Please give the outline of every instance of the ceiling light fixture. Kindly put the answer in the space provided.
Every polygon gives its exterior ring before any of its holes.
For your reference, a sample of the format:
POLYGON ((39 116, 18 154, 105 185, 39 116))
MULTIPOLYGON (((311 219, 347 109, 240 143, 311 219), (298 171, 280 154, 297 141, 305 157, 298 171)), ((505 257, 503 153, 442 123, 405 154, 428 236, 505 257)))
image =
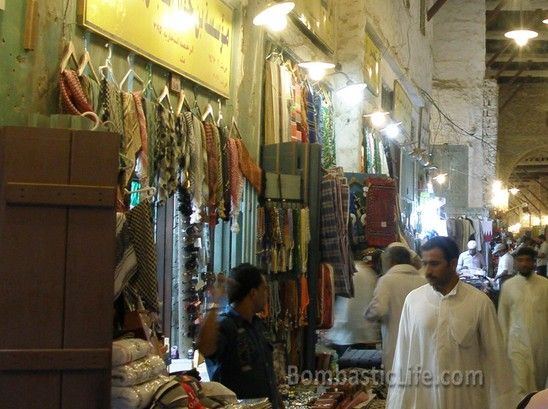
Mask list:
POLYGON ((538 37, 538 32, 528 29, 523 28, 523 5, 521 0, 520 2, 520 12, 519 16, 520 20, 519 29, 507 31, 504 35, 506 38, 513 39, 520 48, 526 45, 530 39, 538 37))
POLYGON ((513 39, 517 45, 521 47, 526 45, 530 39, 535 38, 539 35, 536 31, 525 29, 520 29, 518 30, 513 30, 505 33, 504 36, 507 38, 513 39))
POLYGON ((307 70, 309 78, 313 81, 318 81, 322 80, 325 76, 327 70, 335 68, 335 64, 331 63, 324 62, 318 61, 312 61, 308 62, 302 62, 297 65, 302 68, 307 70))
POLYGON ((548 25, 548 18, 545 19, 541 21, 543 22, 543 23, 548 25))
POLYGON ((509 189, 509 191, 511 194, 515 196, 520 190, 518 188, 514 187, 513 187, 509 189))
POLYGON ((253 24, 257 26, 266 26, 270 31, 277 32, 281 31, 287 27, 287 16, 295 7, 295 2, 281 2, 279 3, 270 3, 258 14, 257 14, 253 20, 253 24))

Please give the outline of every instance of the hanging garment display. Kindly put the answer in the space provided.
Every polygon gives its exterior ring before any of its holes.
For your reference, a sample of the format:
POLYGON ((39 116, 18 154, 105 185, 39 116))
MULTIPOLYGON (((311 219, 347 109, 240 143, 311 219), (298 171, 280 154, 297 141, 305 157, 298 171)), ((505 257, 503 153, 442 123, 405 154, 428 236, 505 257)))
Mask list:
POLYGON ((75 115, 80 115, 86 112, 95 112, 93 107, 89 102, 85 94, 76 71, 68 69, 64 69, 60 74, 59 82, 60 98, 61 105, 65 113, 66 112, 75 115))
POLYGON ((334 312, 333 308, 335 299, 335 290, 333 285, 334 279, 334 269, 329 263, 321 263, 318 279, 318 294, 317 329, 330 329, 333 325, 334 312))
POLYGON ((146 120, 143 104, 143 99, 142 92, 133 92, 132 94, 134 101, 136 114, 139 127, 139 133, 141 144, 141 148, 138 154, 137 160, 138 162, 138 169, 137 173, 141 187, 149 187, 149 156, 148 136, 146 120))
POLYGON ((158 292, 158 286, 156 274, 157 263, 156 258, 156 250, 154 242, 154 229, 153 225, 151 203, 147 201, 143 201, 137 206, 130 210, 126 215, 130 237, 136 253, 138 267, 137 272, 129 283, 142 299, 147 309, 151 311, 159 311, 158 292))
POLYGON ((397 197, 396 192, 395 181, 390 178, 368 178, 366 182, 366 213, 365 234, 366 240, 369 246, 376 246, 383 247, 393 242, 397 241, 398 237, 397 233, 398 229, 397 223, 396 204, 397 197))
POLYGON ((331 264, 334 270, 334 278, 335 294, 341 296, 350 297, 354 296, 352 276, 355 271, 354 264, 351 255, 348 233, 349 207, 349 188, 346 179, 342 174, 342 169, 337 168, 330 171, 323 179, 321 183, 321 244, 322 260, 331 264))

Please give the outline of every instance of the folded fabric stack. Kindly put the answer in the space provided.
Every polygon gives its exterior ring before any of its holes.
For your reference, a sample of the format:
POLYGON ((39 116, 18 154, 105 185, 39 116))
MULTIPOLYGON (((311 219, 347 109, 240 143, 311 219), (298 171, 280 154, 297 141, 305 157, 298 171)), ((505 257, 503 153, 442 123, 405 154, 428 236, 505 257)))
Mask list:
POLYGON ((151 343, 140 339, 131 338, 113 341, 112 363, 113 367, 112 374, 111 409, 144 409, 149 407, 156 391, 169 380, 165 363, 160 357, 152 353, 153 347, 151 343))

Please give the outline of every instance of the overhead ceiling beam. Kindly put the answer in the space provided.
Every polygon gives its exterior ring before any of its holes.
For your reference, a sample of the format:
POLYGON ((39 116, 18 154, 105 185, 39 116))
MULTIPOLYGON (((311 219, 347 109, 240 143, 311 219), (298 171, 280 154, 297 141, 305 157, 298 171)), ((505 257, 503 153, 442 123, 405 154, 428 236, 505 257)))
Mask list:
POLYGON ((501 74, 505 71, 508 66, 513 60, 517 55, 519 52, 519 48, 516 48, 507 61, 503 65, 495 75, 494 78, 497 79, 498 79, 501 74))
POLYGON ((541 211, 540 208, 537 207, 525 193, 521 190, 517 193, 524 197, 527 202, 533 207, 534 207, 540 215, 541 211))
POLYGON ((518 78, 523 72, 529 70, 532 64, 532 61, 530 60, 519 70, 514 75, 507 84, 512 85, 518 78))
MULTIPOLYGON (((544 9, 548 8, 546 0, 528 0, 526 1, 512 1, 504 7, 506 11, 519 11, 522 9, 525 11, 529 10, 544 9)), ((500 0, 486 0, 486 11, 493 10, 499 5, 500 0)))
POLYGON ((502 9, 506 4, 508 0, 501 0, 496 6, 493 10, 488 10, 488 15, 486 21, 486 26, 489 26, 497 17, 502 9))
POLYGON ((505 46, 498 51, 490 58, 486 64, 486 68, 489 68, 501 54, 503 54, 507 49, 511 47, 514 43, 512 40, 512 42, 508 41, 505 46))
POLYGON ((441 8, 446 2, 448 0, 436 0, 436 1, 428 11, 427 14, 427 21, 430 21, 434 16, 441 8))

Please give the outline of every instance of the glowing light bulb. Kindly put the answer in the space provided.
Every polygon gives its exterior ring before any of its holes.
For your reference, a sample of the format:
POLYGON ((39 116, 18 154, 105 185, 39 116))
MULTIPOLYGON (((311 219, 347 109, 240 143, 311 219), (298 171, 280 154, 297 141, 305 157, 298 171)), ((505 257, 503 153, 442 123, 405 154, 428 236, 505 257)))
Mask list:
POLYGON ((387 136, 388 137, 393 139, 398 137, 400 133, 399 124, 395 123, 387 125, 385 128, 382 129, 382 130, 387 136))
POLYGON ((379 128, 383 126, 386 122, 386 117, 387 113, 378 111, 376 112, 375 112, 370 115, 370 120, 373 127, 379 128))
POLYGON ((512 187, 514 188, 510 188, 509 191, 511 194, 515 196, 520 190, 518 188, 512 187))
POLYGON ((539 35, 536 31, 524 29, 520 29, 518 30, 513 30, 505 33, 504 36, 507 38, 513 39, 519 47, 525 46, 528 43, 529 39, 535 38, 539 35))
POLYGON ((279 32, 285 29, 286 28, 288 23, 286 18, 282 16, 278 16, 267 23, 265 25, 270 31, 275 32, 279 32))
POLYGON ((447 180, 447 175, 446 173, 442 173, 433 178, 437 183, 441 185, 445 183, 447 180))
POLYGON ((291 12, 295 6, 295 2, 283 2, 271 5, 259 13, 253 20, 253 24, 257 26, 263 26, 267 27, 270 31, 277 32, 281 31, 286 28, 288 23, 286 18, 287 14, 291 12))
POLYGON ((299 63, 298 66, 308 71, 307 72, 309 77, 312 81, 319 81, 324 78, 326 74, 326 70, 334 68, 335 64, 318 61, 307 62, 299 63))

